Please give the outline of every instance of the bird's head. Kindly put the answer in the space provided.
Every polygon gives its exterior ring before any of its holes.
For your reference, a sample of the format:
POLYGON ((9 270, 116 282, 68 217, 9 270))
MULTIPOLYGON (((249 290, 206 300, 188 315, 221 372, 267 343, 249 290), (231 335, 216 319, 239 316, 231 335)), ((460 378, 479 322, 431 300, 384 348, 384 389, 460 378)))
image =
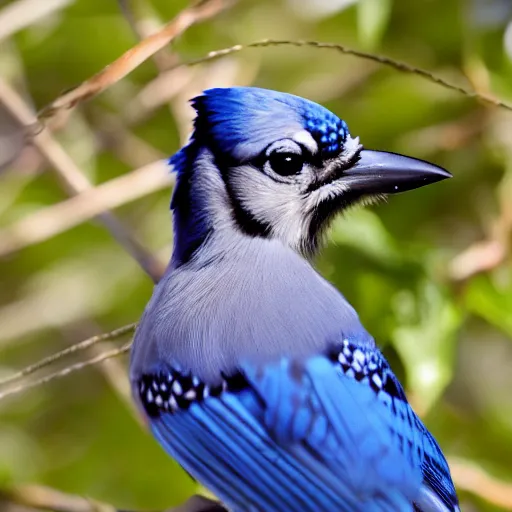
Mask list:
POLYGON ((178 185, 173 200, 173 209, 179 206, 180 182, 190 182, 192 175, 199 176, 203 172, 216 172, 221 179, 228 201, 221 204, 227 205, 235 227, 249 236, 277 238, 290 247, 308 256, 315 252, 324 229, 335 214, 358 202, 416 188, 450 177, 449 173, 433 164, 393 153, 363 149, 358 137, 352 137, 345 122, 325 108, 313 102, 290 94, 250 87, 209 89, 191 102, 197 112, 191 142, 171 159, 171 164, 178 170, 178 185), (202 171, 199 165, 193 172, 194 164, 203 150, 207 151, 214 165, 202 171))

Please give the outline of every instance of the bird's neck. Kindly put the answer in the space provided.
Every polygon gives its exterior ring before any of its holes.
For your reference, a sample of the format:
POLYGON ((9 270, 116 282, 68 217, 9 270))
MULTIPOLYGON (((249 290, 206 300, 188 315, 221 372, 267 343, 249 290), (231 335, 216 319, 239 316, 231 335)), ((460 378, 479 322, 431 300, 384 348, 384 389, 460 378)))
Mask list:
POLYGON ((166 340, 166 349, 181 368, 186 369, 206 382, 214 382, 222 372, 232 373, 243 360, 262 361, 275 361, 284 356, 293 356, 299 359, 326 352, 345 338, 356 340, 359 345, 373 346, 373 340, 360 323, 357 313, 339 292, 316 272, 307 261, 275 239, 255 238, 216 230, 207 239, 187 264, 176 268, 170 268, 155 289, 153 303, 145 323, 148 328, 159 332, 158 336, 166 340))
POLYGON ((157 305, 151 310, 152 320, 149 325, 164 325, 159 319, 165 315, 166 338, 171 343, 173 356, 180 365, 206 381, 215 379, 220 370, 228 372, 236 367, 242 356, 271 360, 289 353, 301 357, 321 352, 344 337, 355 339, 362 344, 373 345, 373 339, 363 328, 354 309, 336 289, 322 278, 298 253, 275 238, 253 237, 240 230, 233 217, 232 205, 221 174, 215 167, 211 154, 205 150, 196 159, 192 167, 180 174, 172 203, 174 215, 174 251, 170 266, 155 290, 154 300, 157 305), (189 328, 192 317, 194 328, 189 328))
MULTIPOLYGON (((174 246, 171 267, 178 267, 188 262, 194 254, 202 249, 207 240, 211 239, 214 232, 229 232, 229 238, 243 236, 236 227, 231 214, 232 206, 226 190, 225 184, 219 171, 215 166, 214 157, 207 149, 199 148, 194 160, 188 164, 186 169, 178 173, 178 178, 172 201, 174 232, 174 246)), ((225 247, 226 251, 230 247, 225 247)))

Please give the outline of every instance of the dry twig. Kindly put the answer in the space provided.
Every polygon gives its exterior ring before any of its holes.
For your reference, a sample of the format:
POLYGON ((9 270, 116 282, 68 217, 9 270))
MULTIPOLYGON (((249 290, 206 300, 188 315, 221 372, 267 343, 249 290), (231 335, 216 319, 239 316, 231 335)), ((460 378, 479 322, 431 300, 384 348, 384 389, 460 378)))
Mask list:
POLYGON ((134 332, 137 325, 135 322, 118 328, 110 332, 97 335, 91 337, 73 345, 59 352, 44 358, 36 363, 28 366, 16 373, 0 380, 0 386, 4 386, 20 380, 53 363, 67 356, 86 349, 101 342, 114 340, 126 334, 130 334, 134 332))
POLYGON ((21 485, 4 492, 0 495, 3 499, 19 505, 42 510, 50 510, 54 512, 117 512, 113 506, 93 500, 78 496, 64 493, 51 488, 39 485, 21 485))
POLYGON ((72 373, 97 364, 128 352, 131 346, 131 341, 118 348, 107 351, 83 362, 75 363, 55 372, 28 383, 18 385, 0 393, 0 401, 6 398, 40 386, 48 383, 54 380, 67 376, 72 373))
MULTIPOLYGON (((50 163, 51 168, 68 194, 73 196, 91 188, 92 186, 86 177, 62 147, 52 136, 48 130, 35 130, 39 123, 29 107, 17 93, 4 81, 0 79, 0 100, 17 120, 24 126, 33 128, 31 142, 50 163)), ((163 265, 158 261, 140 245, 118 219, 108 211, 97 216, 109 230, 115 238, 152 278, 156 282, 162 274, 164 269, 163 265)))
MULTIPOLYGON (((0 257, 8 255, 30 245, 41 242, 57 235, 88 220, 105 215, 107 211, 130 202, 171 185, 174 178, 169 172, 164 161, 158 161, 92 188, 87 189, 71 198, 40 210, 24 218, 5 229, 0 231, 0 257)), ((163 271, 159 262, 156 267, 156 261, 152 258, 153 262, 148 269, 156 281, 163 271)), ((146 256, 143 261, 145 267, 149 263, 146 256)))
MULTIPOLYGON (((118 0, 119 7, 124 17, 138 40, 140 41, 148 37, 162 28, 163 23, 154 16, 148 16, 148 5, 145 3, 145 10, 144 18, 141 19, 136 15, 134 7, 135 0, 118 0)), ((160 72, 176 64, 179 60, 179 55, 172 52, 166 52, 164 48, 151 56, 157 68, 160 72)))
MULTIPOLYGON (((0 506, 2 500, 28 507, 32 509, 47 510, 54 512, 128 512, 126 511, 117 511, 114 506, 79 496, 66 493, 44 486, 38 485, 21 485, 0 494, 0 506)), ((196 495, 192 497, 184 504, 175 508, 166 510, 165 512, 228 512, 221 505, 216 502, 201 496, 196 495)))
POLYGON ((497 267, 504 262, 508 251, 507 245, 500 240, 496 239, 490 239, 477 242, 471 245, 459 254, 450 262, 449 269, 449 277, 455 281, 464 281, 475 275, 483 272, 487 272, 497 267))
POLYGON ((454 257, 449 266, 449 276, 455 281, 465 281, 477 274, 490 271, 499 266, 509 257, 510 251, 510 242, 512 230, 512 209, 510 201, 512 190, 512 173, 508 172, 499 187, 499 213, 490 225, 486 239, 473 243, 455 257, 454 257))
POLYGON ((438 76, 431 72, 392 58, 385 56, 366 52, 350 48, 341 44, 324 42, 299 40, 279 40, 265 39, 243 45, 241 44, 226 48, 210 52, 204 57, 184 63, 186 65, 195 65, 232 54, 250 48, 255 48, 283 46, 309 47, 334 50, 347 55, 351 55, 363 59, 378 63, 382 65, 390 67, 398 71, 417 75, 429 81, 468 97, 473 98, 500 108, 512 111, 512 106, 487 94, 483 94, 454 84, 438 76))
POLYGON ((77 87, 62 95, 41 111, 39 118, 43 119, 55 115, 59 110, 72 108, 79 103, 96 95, 120 80, 180 35, 192 25, 209 18, 215 15, 230 5, 233 0, 204 0, 193 6, 180 12, 177 17, 168 23, 159 31, 146 38, 126 52, 116 60, 97 74, 77 87))
MULTIPOLYGON (((157 33, 150 36, 142 41, 102 71, 69 92, 61 96, 41 111, 39 118, 47 118, 56 114, 58 110, 71 108, 79 103, 96 95, 118 81, 162 48, 192 24, 212 16, 227 6, 230 1, 214 0, 206 0, 197 6, 184 11, 157 33)), ((260 48, 282 46, 309 47, 334 50, 344 54, 353 56, 381 64, 402 72, 417 75, 429 81, 468 97, 473 98, 500 108, 512 111, 512 106, 487 94, 480 93, 449 82, 431 72, 389 57, 357 50, 337 43, 297 40, 277 40, 265 39, 243 45, 239 44, 226 48, 209 52, 206 56, 184 63, 176 64, 175 68, 184 65, 190 66, 216 59, 251 48, 260 48)))
POLYGON ((143 39, 145 35, 142 33, 134 15, 131 3, 131 0, 117 0, 120 9, 123 16, 128 23, 131 29, 135 35, 139 40, 143 39))

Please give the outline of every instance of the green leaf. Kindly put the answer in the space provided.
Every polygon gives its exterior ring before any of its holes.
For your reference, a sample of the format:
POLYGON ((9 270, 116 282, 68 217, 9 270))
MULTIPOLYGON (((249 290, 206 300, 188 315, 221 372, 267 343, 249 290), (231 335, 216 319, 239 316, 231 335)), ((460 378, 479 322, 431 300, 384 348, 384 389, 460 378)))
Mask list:
POLYGON ((408 291, 399 292, 393 299, 393 306, 398 319, 399 325, 392 333, 392 341, 405 366, 408 379, 408 387, 414 398, 414 402, 422 412, 428 410, 438 398, 452 378, 452 372, 456 339, 456 334, 461 324, 462 316, 460 312, 444 293, 432 282, 422 281, 418 295, 408 291))
MULTIPOLYGON (((482 318, 510 336, 512 336, 512 286, 507 281, 499 283, 497 278, 493 280, 487 276, 481 276, 473 279, 469 284, 465 296, 466 304, 469 310, 482 318)), ((509 272, 505 269, 504 272, 509 272)))

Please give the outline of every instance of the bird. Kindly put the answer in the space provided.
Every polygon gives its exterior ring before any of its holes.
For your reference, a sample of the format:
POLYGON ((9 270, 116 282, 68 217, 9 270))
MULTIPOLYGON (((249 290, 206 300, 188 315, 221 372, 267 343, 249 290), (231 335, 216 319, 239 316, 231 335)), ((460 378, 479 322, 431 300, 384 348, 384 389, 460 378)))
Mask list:
POLYGON ((349 131, 346 122, 325 107, 296 95, 254 87, 210 88, 190 101, 196 112, 190 140, 168 161, 177 178, 171 201, 174 235, 172 257, 162 278, 155 287, 136 330, 130 358, 130 380, 134 399, 158 443, 196 480, 211 491, 230 512, 379 512, 384 511, 451 512, 460 510, 448 463, 435 439, 409 405, 404 389, 376 344, 345 297, 314 268, 314 259, 325 242, 331 221, 348 208, 450 178, 452 174, 433 163, 389 152, 366 149, 349 131))

